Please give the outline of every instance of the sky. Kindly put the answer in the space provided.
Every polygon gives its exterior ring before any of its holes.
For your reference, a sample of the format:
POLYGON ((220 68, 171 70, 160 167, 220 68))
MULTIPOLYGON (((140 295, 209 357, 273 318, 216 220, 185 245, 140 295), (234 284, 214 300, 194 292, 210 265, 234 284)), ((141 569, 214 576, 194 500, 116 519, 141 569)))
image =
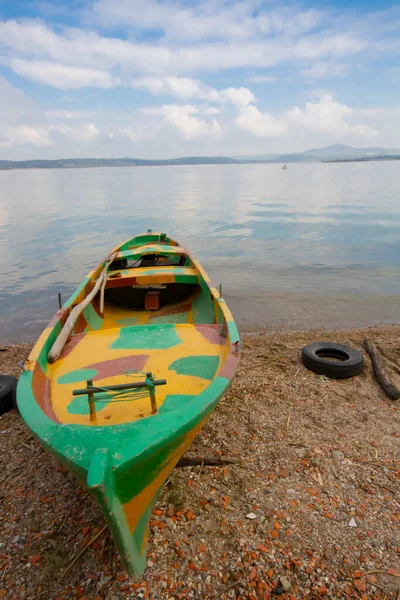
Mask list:
POLYGON ((332 2, 247 0, 0 0, 0 158, 14 160, 73 157, 111 157, 166 158, 184 156, 238 156, 296 152, 337 143, 361 147, 400 148, 400 4, 362 0, 337 0, 332 2))

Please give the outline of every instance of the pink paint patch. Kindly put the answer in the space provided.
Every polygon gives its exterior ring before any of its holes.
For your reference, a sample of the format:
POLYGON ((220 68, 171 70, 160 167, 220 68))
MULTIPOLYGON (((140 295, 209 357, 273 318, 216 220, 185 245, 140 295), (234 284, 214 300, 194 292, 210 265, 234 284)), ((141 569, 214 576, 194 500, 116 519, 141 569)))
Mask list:
POLYGON ((59 322, 60 322, 62 327, 64 325, 70 311, 66 308, 62 308, 60 309, 59 309, 50 322, 48 326, 48 328, 54 328, 55 325, 59 322))
POLYGON ((32 381, 32 389, 35 400, 45 414, 54 422, 60 423, 51 406, 50 393, 50 381, 38 364, 36 364, 33 372, 32 381))
POLYGON ((113 288, 126 287, 134 285, 138 282, 136 277, 122 277, 120 278, 112 278, 107 280, 107 284, 106 288, 109 289, 113 288))
POLYGON ((240 352, 235 353, 231 352, 228 357, 224 365, 221 370, 218 374, 218 376, 223 377, 230 379, 232 378, 237 367, 239 363, 240 356, 240 352))
POLYGON ((208 341, 213 344, 220 345, 225 345, 227 340, 226 336, 222 336, 221 333, 223 329, 221 325, 207 324, 196 324, 195 327, 198 332, 208 341))
POLYGON ((122 374, 131 369, 138 371, 142 371, 150 355, 136 355, 134 356, 126 356, 121 358, 100 362, 85 366, 82 368, 89 369, 93 369, 98 371, 97 375, 93 377, 93 380, 99 380, 117 375, 122 374))
POLYGON ((64 358, 70 354, 78 345, 83 338, 88 334, 85 333, 80 333, 82 334, 77 334, 70 337, 63 350, 60 356, 60 358, 64 358))

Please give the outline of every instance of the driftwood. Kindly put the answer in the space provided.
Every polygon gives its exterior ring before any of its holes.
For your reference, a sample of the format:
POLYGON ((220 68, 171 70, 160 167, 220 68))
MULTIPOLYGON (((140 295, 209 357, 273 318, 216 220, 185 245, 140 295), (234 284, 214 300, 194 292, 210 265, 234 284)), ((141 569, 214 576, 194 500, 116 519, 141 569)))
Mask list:
POLYGON ((400 398, 400 391, 390 380, 384 368, 383 362, 380 354, 374 343, 368 338, 364 338, 364 346, 371 358, 375 375, 377 380, 387 396, 392 400, 396 400, 400 398))
POLYGON ((47 358, 49 363, 54 363, 59 357, 76 322, 79 316, 86 307, 94 298, 107 277, 107 271, 109 266, 116 256, 115 252, 108 260, 104 268, 93 289, 83 301, 72 309, 67 320, 49 352, 47 358))
POLYGON ((218 466, 222 465, 235 464, 240 462, 240 459, 226 457, 214 456, 212 457, 206 456, 202 457, 182 457, 176 464, 175 468, 180 468, 192 466, 198 466, 202 465, 207 466, 218 466))

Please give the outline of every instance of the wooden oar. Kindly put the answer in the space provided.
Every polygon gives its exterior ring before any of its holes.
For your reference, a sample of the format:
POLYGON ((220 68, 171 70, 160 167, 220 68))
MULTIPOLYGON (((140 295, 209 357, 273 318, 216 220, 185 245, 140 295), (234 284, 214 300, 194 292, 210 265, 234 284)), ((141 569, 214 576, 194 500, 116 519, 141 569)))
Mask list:
POLYGON ((86 307, 93 299, 107 278, 107 269, 114 259, 117 253, 116 252, 111 255, 106 264, 93 289, 83 301, 72 309, 68 318, 62 329, 49 352, 47 358, 49 363, 54 363, 59 357, 76 322, 78 317, 86 307))

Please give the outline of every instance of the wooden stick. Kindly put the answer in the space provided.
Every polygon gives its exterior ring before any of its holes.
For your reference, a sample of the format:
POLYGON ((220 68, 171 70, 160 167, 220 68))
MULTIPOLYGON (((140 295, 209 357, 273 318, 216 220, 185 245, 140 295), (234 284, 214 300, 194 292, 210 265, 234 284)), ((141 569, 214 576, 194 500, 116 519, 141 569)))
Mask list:
POLYGON ((234 459, 234 458, 215 456, 217 457, 202 457, 198 458, 192 457, 183 457, 179 460, 175 466, 175 468, 180 468, 192 466, 206 465, 210 466, 214 466, 239 463, 241 459, 234 459))
POLYGON ((395 495, 396 495, 396 491, 389 487, 372 481, 369 481, 369 483, 373 485, 381 488, 390 492, 395 495))
POLYGON ((103 532, 107 529, 108 525, 105 525, 90 541, 86 544, 80 552, 78 552, 74 558, 65 570, 60 579, 60 582, 70 570, 77 561, 86 551, 97 539, 103 532))
POLYGON ((364 346, 371 358, 375 375, 377 380, 387 396, 392 400, 396 400, 400 398, 400 391, 390 380, 384 369, 382 359, 375 345, 369 338, 364 338, 364 346))
MULTIPOLYGON (((90 416, 90 420, 91 422, 96 421, 97 416, 96 413, 95 403, 94 399, 94 395, 93 391, 88 393, 88 397, 90 416)), ((87 380, 87 384, 88 388, 93 386, 93 381, 91 380, 87 380)))
POLYGON ((59 357, 75 324, 78 317, 96 295, 103 282, 103 280, 107 278, 107 270, 117 253, 113 253, 106 263, 104 268, 93 289, 83 301, 72 309, 67 320, 58 336, 48 354, 47 357, 49 363, 54 363, 59 357))
POLYGON ((377 569, 373 569, 375 570, 364 571, 360 574, 364 575, 380 573, 386 573, 386 571, 385 570, 377 569))
MULTIPOLYGON (((104 296, 107 279, 107 270, 106 272, 102 282, 100 292, 100 312, 104 317, 104 296)), ((107 266, 108 270, 108 266, 112 263, 108 261, 107 266)), ((113 257, 115 257, 116 253, 114 253, 113 257)))

